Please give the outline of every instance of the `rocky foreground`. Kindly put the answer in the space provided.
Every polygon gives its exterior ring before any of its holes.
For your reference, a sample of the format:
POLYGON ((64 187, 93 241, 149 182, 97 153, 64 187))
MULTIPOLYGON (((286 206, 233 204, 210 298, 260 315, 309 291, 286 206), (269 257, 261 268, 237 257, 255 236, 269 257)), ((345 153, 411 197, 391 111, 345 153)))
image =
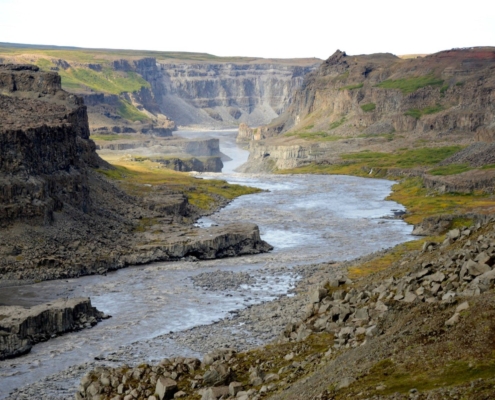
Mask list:
MULTIPOLYGON (((272 345, 242 353, 233 348, 221 348, 207 354, 202 360, 178 357, 164 360, 155 366, 144 364, 133 367, 110 368, 102 367, 88 373, 82 381, 76 399, 168 399, 175 398, 204 399, 338 399, 342 398, 397 399, 433 399, 456 398, 488 399, 495 395, 492 354, 494 327, 495 241, 495 220, 489 219, 474 226, 449 231, 441 242, 425 241, 421 251, 407 251, 385 269, 355 280, 328 274, 329 268, 315 273, 312 279, 320 278, 320 284, 299 294, 299 316, 292 319, 279 333, 272 345)), ((363 259, 349 269, 354 274, 383 258, 384 253, 370 259, 363 259)), ((273 309, 273 304, 263 305, 266 312, 273 309)))

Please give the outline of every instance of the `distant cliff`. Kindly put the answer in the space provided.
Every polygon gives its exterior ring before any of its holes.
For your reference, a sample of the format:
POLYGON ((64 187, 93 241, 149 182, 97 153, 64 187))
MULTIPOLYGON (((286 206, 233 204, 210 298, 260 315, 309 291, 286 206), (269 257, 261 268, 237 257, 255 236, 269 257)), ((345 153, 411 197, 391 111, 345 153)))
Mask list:
POLYGON ((300 66, 295 64, 290 65, 275 63, 245 64, 224 63, 220 64, 160 64, 161 78, 165 89, 161 104, 162 109, 165 114, 181 125, 202 124, 221 126, 236 126, 242 122, 252 125, 260 125, 268 122, 282 113, 290 102, 292 93, 301 86, 304 76, 315 68, 317 64, 300 66))
POLYGON ((282 113, 290 102, 292 94, 301 86, 304 76, 318 66, 320 60, 272 60, 274 61, 262 60, 258 63, 214 63, 200 62, 168 63, 151 58, 145 58, 133 61, 125 59, 114 61, 112 67, 118 71, 135 72, 141 75, 150 85, 149 89, 143 88, 131 95, 133 99, 141 104, 149 111, 162 113, 180 125, 229 126, 236 126, 242 122, 254 125, 265 124, 282 113))
POLYGON ((64 50, 63 59, 55 57, 51 48, 31 50, 32 46, 27 45, 9 46, 0 46, 0 60, 5 63, 26 63, 37 64, 42 71, 57 71, 61 76, 64 89, 83 97, 89 113, 91 130, 100 134, 141 133, 163 136, 173 131, 177 125, 195 125, 213 127, 235 127, 243 122, 252 125, 266 124, 285 110, 295 90, 301 86, 304 76, 317 68, 322 61, 318 59, 271 59, 236 57, 223 58, 205 54, 79 49, 64 50))

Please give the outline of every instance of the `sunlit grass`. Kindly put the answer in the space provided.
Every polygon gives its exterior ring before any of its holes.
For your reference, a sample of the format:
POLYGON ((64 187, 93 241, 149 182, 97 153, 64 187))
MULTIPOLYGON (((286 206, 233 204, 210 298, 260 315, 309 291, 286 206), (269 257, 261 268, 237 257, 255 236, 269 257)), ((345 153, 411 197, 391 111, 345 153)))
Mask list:
POLYGON ((444 80, 437 78, 430 74, 430 75, 392 80, 386 80, 376 85, 376 87, 386 89, 397 89, 401 90, 404 94, 408 94, 413 92, 423 87, 430 86, 443 86, 444 80))
POLYGON ((195 178, 187 173, 179 172, 165 168, 158 163, 149 160, 145 160, 138 162, 119 159, 112 157, 107 157, 107 161, 111 163, 115 168, 107 170, 99 169, 98 171, 109 178, 120 182, 121 186, 130 194, 138 196, 143 195, 152 191, 154 186, 165 185, 169 191, 183 193, 188 199, 191 204, 207 211, 219 203, 218 197, 228 200, 231 200, 242 195, 257 193, 261 191, 260 189, 234 184, 230 184, 222 180, 202 179, 195 178))

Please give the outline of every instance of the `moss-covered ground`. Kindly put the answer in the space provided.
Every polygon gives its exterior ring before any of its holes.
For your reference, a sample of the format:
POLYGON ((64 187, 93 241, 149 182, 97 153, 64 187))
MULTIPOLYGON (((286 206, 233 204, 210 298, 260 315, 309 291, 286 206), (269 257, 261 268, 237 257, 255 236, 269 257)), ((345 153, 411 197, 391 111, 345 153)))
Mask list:
POLYGON ((107 177, 120 183, 124 190, 130 194, 137 196, 141 196, 151 192, 154 186, 165 186, 170 193, 183 193, 191 204, 203 210, 211 210, 219 205, 219 200, 231 200, 242 195, 256 193, 260 192, 260 189, 234 184, 230 184, 222 180, 208 179, 199 179, 194 177, 187 173, 179 172, 165 168, 160 164, 151 160, 143 158, 139 161, 132 161, 113 158, 106 159, 116 168, 112 169, 99 169, 98 171, 107 177))

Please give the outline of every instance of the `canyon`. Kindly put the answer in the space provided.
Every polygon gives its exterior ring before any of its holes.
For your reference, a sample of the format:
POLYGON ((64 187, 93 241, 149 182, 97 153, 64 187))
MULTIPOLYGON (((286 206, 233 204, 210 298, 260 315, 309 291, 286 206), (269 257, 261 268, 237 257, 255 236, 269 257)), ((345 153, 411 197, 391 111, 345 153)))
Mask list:
MULTIPOLYGON (((101 273, 127 265, 150 262, 154 260, 177 259, 192 254, 200 259, 265 251, 271 247, 260 239, 257 227, 249 224, 200 231, 190 227, 189 218, 197 218, 203 211, 190 205, 185 195, 179 191, 171 191, 163 185, 147 186, 141 185, 140 196, 130 195, 104 177, 107 170, 110 175, 114 168, 100 158, 95 151, 96 147, 91 139, 86 108, 80 98, 62 90, 60 77, 55 73, 40 72, 36 66, 4 65, 0 68, 1 113, 0 156, 1 174, 0 223, 2 236, 0 269, 1 281, 15 281, 21 279, 34 279, 39 280, 78 276, 90 273, 101 273), (163 223, 162 228, 150 236, 146 225, 140 224, 144 219, 163 223), (145 196, 142 187, 150 188, 145 196), (195 238, 185 239, 187 234, 195 238)), ((226 198, 216 195, 217 206, 228 202, 226 198)))
MULTIPOLYGON (((247 400, 270 398, 327 400, 345 398, 490 398, 493 394, 493 361, 489 355, 493 335, 494 245, 493 194, 495 178, 493 165, 495 48, 454 49, 408 60, 389 54, 350 56, 338 50, 327 61, 236 59, 219 61, 205 54, 164 61, 164 55, 149 56, 110 54, 99 64, 43 57, 33 60, 61 73, 39 71, 38 67, 19 64, 0 66, 1 142, 0 284, 15 294, 14 284, 33 284, 26 292, 41 290, 37 298, 55 296, 34 281, 106 273, 125 266, 177 260, 177 267, 156 263, 118 275, 109 274, 105 282, 89 281, 88 289, 114 307, 113 296, 155 304, 167 298, 167 307, 144 309, 139 341, 99 352, 84 355, 85 363, 58 368, 54 376, 9 393, 10 398, 66 396, 68 380, 81 379, 76 399, 184 398, 199 399, 237 398, 247 400), (224 128, 240 123, 236 142, 249 150, 249 161, 239 169, 246 174, 229 174, 229 183, 215 180, 222 175, 201 173, 191 178, 166 169, 217 171, 230 159, 220 151, 221 140, 202 137, 202 132, 180 139, 177 125, 224 128), (100 91, 82 84, 81 69, 124 79, 126 90, 100 91), (196 315, 205 325, 173 320, 175 332, 164 333, 162 308, 170 308, 173 315, 196 315), (334 174, 345 174, 398 180, 391 197, 408 206, 406 210, 381 202, 393 183, 334 174), (375 249, 410 240, 402 219, 417 224, 413 232, 427 237, 364 255, 375 249), (210 315, 223 315, 216 325, 196 311, 214 309, 213 298, 220 305, 210 315), (86 99, 62 90, 63 79, 86 99), (194 308, 180 293, 189 293, 201 307, 194 308), (214 259, 249 254, 226 264, 214 259), (219 310, 224 303, 235 313, 229 318, 219 310), (248 196, 229 202, 241 194, 258 192, 255 202, 248 196), (235 183, 249 184, 272 192, 243 188, 235 183), (135 290, 119 287, 137 278, 135 290), (181 358, 168 347, 171 343, 184 352, 181 358), (334 213, 347 221, 338 223, 329 218, 334 213), (178 293, 164 287, 174 280, 178 293), (259 225, 242 221, 246 215, 259 225)), ((8 312, 1 309, 0 350, 8 356, 26 352, 38 340, 35 335, 14 337, 16 328, 4 327, 8 312)), ((71 317, 54 335, 85 326, 80 317, 71 317)), ((60 293, 85 293, 74 281, 66 280, 60 293)), ((137 329, 123 312, 121 331, 137 329)), ((12 363, 23 374, 31 367, 19 360, 12 363)), ((89 318, 102 317, 88 306, 89 318)), ((81 336, 95 338, 89 326, 81 336)), ((16 62, 32 57, 15 55, 16 62)))

